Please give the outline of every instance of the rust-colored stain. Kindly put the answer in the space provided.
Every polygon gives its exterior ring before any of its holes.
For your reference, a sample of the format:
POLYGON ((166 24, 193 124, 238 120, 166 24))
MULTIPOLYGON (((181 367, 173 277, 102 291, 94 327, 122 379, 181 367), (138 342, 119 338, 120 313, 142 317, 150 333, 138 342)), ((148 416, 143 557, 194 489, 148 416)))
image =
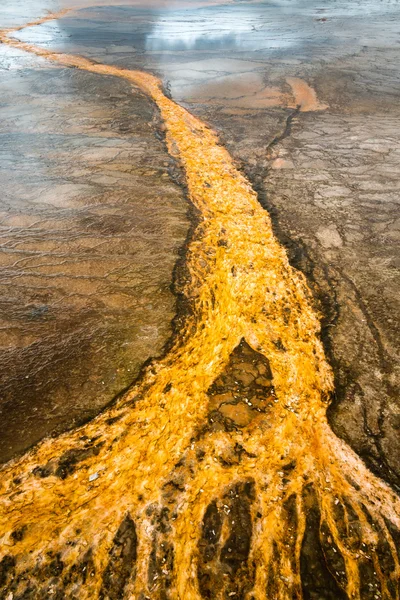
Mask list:
POLYGON ((291 87, 294 98, 294 102, 293 106, 295 107, 299 106, 301 112, 316 111, 325 110, 328 106, 318 100, 315 90, 302 79, 294 77, 287 77, 286 80, 291 87))
MULTIPOLYGON (((334 381, 319 338, 320 326, 304 276, 290 266, 287 255, 273 235, 269 216, 261 207, 254 192, 212 130, 164 94, 159 80, 151 74, 98 64, 76 55, 58 54, 15 40, 10 31, 1 33, 1 41, 68 67, 124 78, 155 100, 165 123, 169 153, 180 160, 186 174, 189 196, 201 216, 186 255, 187 274, 181 286, 191 308, 166 357, 148 366, 143 377, 117 404, 78 430, 44 442, 22 458, 6 465, 1 474, 1 597, 66 598, 168 598, 192 600, 203 598, 301 599, 309 556, 305 550, 312 514, 317 519, 316 534, 334 586, 351 599, 398 598, 399 562, 395 542, 400 526, 400 501, 389 487, 368 471, 356 454, 332 433, 325 416, 334 381)), ((292 79, 292 86, 303 111, 315 105, 314 96, 292 79)))
POLYGON ((281 90, 278 86, 265 86, 262 75, 258 73, 248 73, 244 72, 219 78, 217 82, 203 83, 195 87, 188 95, 188 101, 197 103, 222 106, 230 112, 237 110, 277 107, 290 108, 297 108, 300 112, 321 111, 327 109, 328 105, 323 103, 318 100, 316 92, 310 85, 300 78, 290 77, 285 79, 290 88, 290 92, 281 90))

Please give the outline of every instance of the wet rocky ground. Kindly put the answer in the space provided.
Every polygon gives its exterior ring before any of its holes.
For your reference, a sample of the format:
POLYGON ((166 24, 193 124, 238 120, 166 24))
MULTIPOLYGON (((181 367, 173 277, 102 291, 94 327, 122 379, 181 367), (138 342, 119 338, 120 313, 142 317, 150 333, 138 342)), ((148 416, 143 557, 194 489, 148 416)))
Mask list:
MULTIPOLYGON (((400 133, 398 37, 400 32, 400 4, 396 1, 280 2, 237 2, 201 7, 174 3, 163 9, 155 4, 86 8, 59 20, 21 33, 21 38, 58 50, 79 53, 108 64, 147 69, 160 75, 174 98, 211 124, 253 183, 274 219, 276 233, 287 247, 293 263, 306 273, 323 316, 324 341, 336 374, 336 397, 329 413, 332 426, 382 478, 399 486, 399 425, 397 345, 399 241, 398 198, 400 179, 400 133), (315 90, 322 109, 309 111, 293 93, 293 78, 305 81, 315 90)), ((4 135, 8 136, 0 166, 6 169, 12 147, 13 175, 2 187, 15 204, 34 205, 33 220, 24 222, 30 236, 33 223, 47 219, 40 238, 48 243, 53 227, 60 237, 60 210, 74 222, 66 227, 77 240, 86 240, 87 227, 95 227, 95 249, 86 263, 87 244, 80 241, 79 259, 71 261, 78 274, 96 273, 85 285, 78 308, 64 310, 72 279, 57 280, 54 303, 62 286, 60 310, 50 309, 52 302, 36 295, 37 272, 59 274, 53 254, 76 257, 74 246, 52 246, 44 264, 5 255, 12 261, 16 291, 6 291, 5 351, 11 358, 5 371, 9 395, 4 405, 9 439, 5 458, 58 425, 65 427, 74 406, 77 418, 90 416, 126 385, 144 359, 160 350, 168 334, 174 301, 168 289, 176 254, 186 235, 188 224, 182 191, 168 178, 169 159, 156 134, 156 116, 150 104, 119 82, 44 65, 43 61, 2 51, 3 71, 6 83, 4 135), (24 388, 21 384, 31 365, 27 356, 44 357, 48 371, 35 367, 36 378, 24 388), (49 179, 60 201, 58 206, 37 202, 38 193, 53 199, 49 179), (103 297, 117 297, 114 303, 101 300, 102 309, 90 309, 92 300, 98 306, 99 289, 103 297), (50 398, 69 416, 60 418, 60 408, 48 419, 50 398), (86 335, 101 329, 97 350, 84 350, 97 335, 86 335), (27 428, 17 424, 29 405, 31 420, 27 428), (59 359, 61 331, 71 345, 59 359), (113 251, 123 229, 124 250, 113 251), (116 243, 111 236, 117 221, 121 225, 116 243), (145 338, 136 330, 146 324, 145 338), (102 247, 105 226, 108 248, 102 247), (98 377, 97 387, 87 378, 98 377), (117 365, 124 375, 115 377, 117 365), (103 263, 103 249, 110 263, 103 263), (15 327, 16 307, 20 320, 15 327), (23 413, 10 407, 21 405, 23 413)), ((214 409, 235 421, 249 418, 247 409, 230 401, 214 409)), ((11 246, 30 251, 18 230, 11 232, 11 246)))
POLYGON ((55 433, 91 418, 134 380, 145 360, 160 353, 171 332, 171 321, 175 313, 175 298, 170 288, 175 264, 188 230, 187 203, 181 189, 172 179, 175 168, 165 149, 155 108, 143 95, 132 94, 131 87, 119 81, 73 70, 55 68, 36 58, 0 47, 1 108, 0 141, 0 220, 1 242, 0 265, 0 361, 1 365, 0 440, 0 459, 4 461, 49 433, 55 433))

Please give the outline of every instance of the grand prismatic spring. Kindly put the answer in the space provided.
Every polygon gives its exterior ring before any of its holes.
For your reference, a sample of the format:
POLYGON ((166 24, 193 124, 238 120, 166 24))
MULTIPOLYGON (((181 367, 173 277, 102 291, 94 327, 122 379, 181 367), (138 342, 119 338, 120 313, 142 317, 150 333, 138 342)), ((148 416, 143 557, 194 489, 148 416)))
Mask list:
MULTIPOLYGON (((164 123, 168 150, 184 170, 190 200, 197 211, 197 219, 177 281, 182 309, 167 354, 147 366, 138 382, 110 408, 82 428, 45 441, 18 460, 8 463, 1 472, 1 534, 0 597, 9 600, 19 598, 116 598, 193 600, 200 598, 286 599, 303 598, 399 599, 400 501, 391 489, 368 470, 354 452, 331 432, 326 416, 334 381, 319 338, 320 324, 304 276, 290 266, 285 251, 273 236, 270 217, 259 203, 255 192, 211 129, 165 95, 160 81, 152 74, 99 64, 79 56, 53 52, 17 40, 19 28, 2 31, 0 41, 65 66, 125 79, 154 100, 164 123)), ((50 15, 31 24, 36 25, 63 15, 50 15)))

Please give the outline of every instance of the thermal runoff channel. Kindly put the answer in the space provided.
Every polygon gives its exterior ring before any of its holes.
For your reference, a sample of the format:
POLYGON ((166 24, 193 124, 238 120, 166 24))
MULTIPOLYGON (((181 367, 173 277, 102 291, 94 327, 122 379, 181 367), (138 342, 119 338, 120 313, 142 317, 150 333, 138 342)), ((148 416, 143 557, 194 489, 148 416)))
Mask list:
MULTIPOLYGON (((74 431, 45 441, 22 458, 6 465, 1 474, 1 597, 136 598, 196 600, 200 598, 299 599, 313 582, 326 585, 338 599, 398 598, 400 501, 388 486, 367 470, 355 453, 332 432, 325 416, 334 383, 319 336, 320 324, 304 276, 290 266, 285 251, 274 236, 269 215, 259 204, 257 196, 213 131, 165 95, 160 81, 152 74, 99 64, 79 56, 59 54, 18 41, 16 29, 1 32, 1 42, 65 66, 126 80, 156 103, 165 126, 168 151, 184 169, 189 197, 199 215, 177 281, 182 310, 178 329, 165 356, 147 366, 138 382, 117 403, 88 424, 74 431)), ((52 15, 29 25, 40 24, 52 15)))

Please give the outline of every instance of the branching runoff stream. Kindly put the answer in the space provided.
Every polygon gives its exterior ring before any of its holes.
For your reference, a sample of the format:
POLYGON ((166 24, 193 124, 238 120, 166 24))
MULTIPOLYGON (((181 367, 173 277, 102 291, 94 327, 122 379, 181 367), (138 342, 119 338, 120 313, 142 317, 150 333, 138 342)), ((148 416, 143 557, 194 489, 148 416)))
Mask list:
MULTIPOLYGON (((186 177, 189 198, 198 212, 198 221, 188 247, 178 283, 185 314, 165 356, 147 366, 138 382, 120 399, 91 422, 58 438, 45 440, 21 458, 8 463, 1 472, 0 532, 1 536, 0 597, 8 600, 20 598, 115 598, 196 600, 200 598, 232 599, 352 598, 399 598, 400 501, 390 487, 370 472, 357 455, 331 432, 326 416, 334 382, 320 339, 320 323, 304 276, 289 265, 286 252, 273 235, 270 217, 260 205, 255 192, 211 129, 164 94, 160 80, 151 74, 100 64, 79 56, 52 52, 16 39, 20 27, 1 31, 1 42, 60 64, 102 75, 124 78, 156 103, 164 123, 169 154, 179 160, 186 177)), ((38 25, 61 14, 48 16, 26 26, 38 25)))

